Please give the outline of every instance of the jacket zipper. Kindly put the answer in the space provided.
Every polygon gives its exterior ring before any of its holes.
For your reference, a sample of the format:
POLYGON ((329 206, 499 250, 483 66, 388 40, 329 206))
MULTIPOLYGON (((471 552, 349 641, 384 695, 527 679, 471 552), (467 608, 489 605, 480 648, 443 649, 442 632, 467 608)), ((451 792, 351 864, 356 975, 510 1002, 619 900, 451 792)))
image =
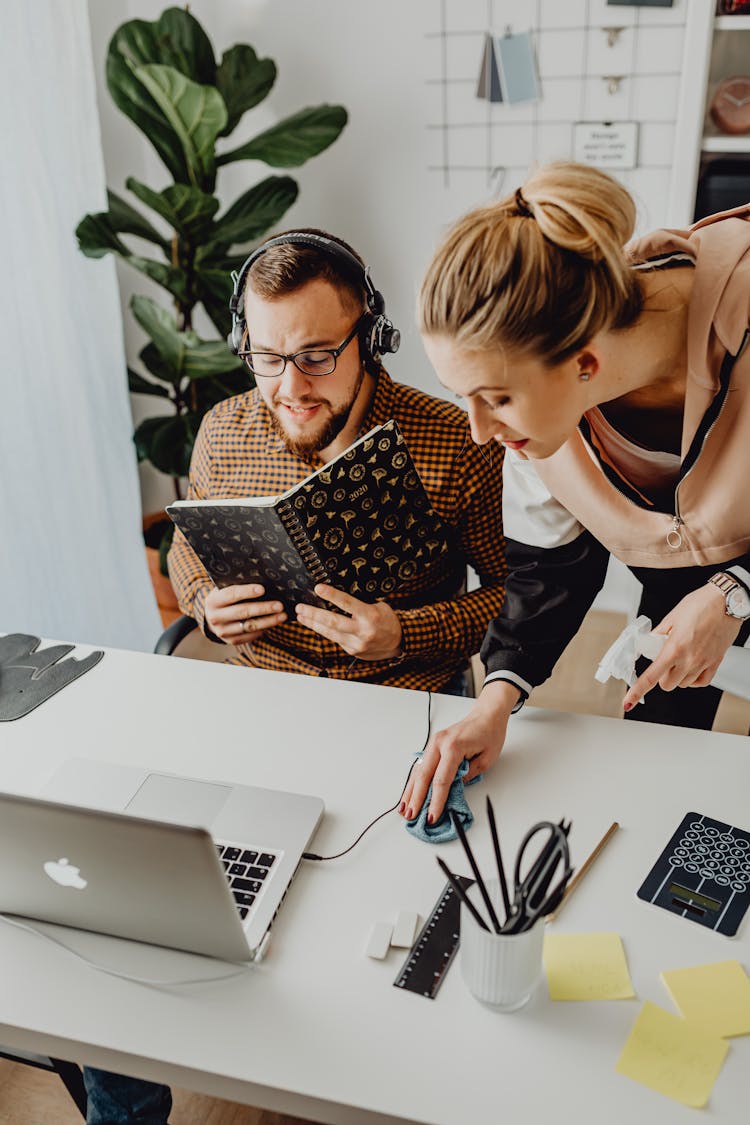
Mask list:
MULTIPOLYGON (((677 551, 682 545, 682 536, 679 528, 685 524, 680 514, 679 501, 679 490, 682 484, 693 470, 703 452, 706 442, 719 419, 726 402, 727 396, 725 392, 724 400, 718 413, 704 435, 699 450, 690 467, 677 483, 674 494, 674 502, 675 512, 672 518, 672 526, 666 537, 666 541, 669 547, 677 551)), ((746 330, 740 348, 733 358, 732 368, 741 355, 750 336, 750 330, 746 330)))
POLYGON ((674 497, 674 503, 675 511, 672 517, 672 526, 666 537, 666 541, 669 547, 677 551, 683 544, 680 528, 685 525, 680 513, 679 500, 679 490, 683 482, 690 475, 698 461, 704 449, 706 443, 721 414, 721 409, 709 427, 704 436, 698 453, 689 469, 679 481, 675 488, 674 497))

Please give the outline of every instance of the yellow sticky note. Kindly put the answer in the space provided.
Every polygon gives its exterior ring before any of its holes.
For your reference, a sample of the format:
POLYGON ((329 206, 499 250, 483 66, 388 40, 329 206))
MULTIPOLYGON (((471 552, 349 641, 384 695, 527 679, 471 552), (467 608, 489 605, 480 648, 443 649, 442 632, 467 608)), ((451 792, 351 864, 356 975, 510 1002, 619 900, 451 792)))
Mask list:
POLYGON ((616 1065, 616 1071, 686 1105, 698 1108, 705 1106, 729 1048, 723 1040, 707 1035, 692 1023, 662 1009, 647 1001, 638 1016, 616 1065))
POLYGON ((721 1037, 726 1037, 750 1034, 750 979, 740 963, 731 960, 683 969, 662 972, 661 978, 684 1018, 698 1025, 705 1033, 721 1037))
POLYGON ((551 1000, 584 1000, 633 998, 634 994, 622 942, 617 933, 552 934, 548 932, 545 936, 543 958, 551 1000))

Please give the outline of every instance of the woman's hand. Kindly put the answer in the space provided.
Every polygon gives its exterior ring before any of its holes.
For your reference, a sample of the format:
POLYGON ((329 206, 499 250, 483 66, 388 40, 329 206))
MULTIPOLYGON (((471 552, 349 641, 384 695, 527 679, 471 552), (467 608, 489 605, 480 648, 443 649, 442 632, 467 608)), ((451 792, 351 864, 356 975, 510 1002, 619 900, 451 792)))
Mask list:
POLYGON ((470 713, 462 720, 435 734, 430 740, 421 760, 416 763, 405 788, 399 810, 400 814, 410 820, 417 816, 424 802, 429 786, 432 781, 432 793, 428 814, 428 823, 435 823, 442 814, 449 791, 461 763, 465 757, 469 762, 469 769, 464 781, 468 781, 487 770, 498 758, 504 744, 508 719, 519 696, 519 690, 506 681, 494 681, 485 687, 470 713))
POLYGON ((226 643, 237 645, 253 642, 268 629, 287 620, 287 616, 280 601, 260 601, 265 591, 262 585, 248 584, 213 589, 206 598, 204 613, 206 622, 212 633, 226 643))
POLYGON ((653 631, 657 633, 668 634, 668 638, 660 654, 641 675, 627 693, 623 702, 624 711, 629 711, 657 684, 666 692, 678 687, 704 687, 710 683, 728 649, 737 636, 742 622, 726 614, 724 596, 714 585, 707 584, 684 597, 653 631))

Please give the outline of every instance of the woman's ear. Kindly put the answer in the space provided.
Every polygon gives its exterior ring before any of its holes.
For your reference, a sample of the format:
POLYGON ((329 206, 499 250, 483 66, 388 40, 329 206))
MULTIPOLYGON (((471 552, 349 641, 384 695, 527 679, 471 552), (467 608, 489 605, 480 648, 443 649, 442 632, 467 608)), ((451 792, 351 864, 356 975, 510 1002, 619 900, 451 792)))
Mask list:
POLYGON ((578 353, 575 357, 575 361, 578 379, 582 382, 587 382, 593 379, 598 374, 600 366, 598 357, 596 353, 593 349, 587 348, 578 353))

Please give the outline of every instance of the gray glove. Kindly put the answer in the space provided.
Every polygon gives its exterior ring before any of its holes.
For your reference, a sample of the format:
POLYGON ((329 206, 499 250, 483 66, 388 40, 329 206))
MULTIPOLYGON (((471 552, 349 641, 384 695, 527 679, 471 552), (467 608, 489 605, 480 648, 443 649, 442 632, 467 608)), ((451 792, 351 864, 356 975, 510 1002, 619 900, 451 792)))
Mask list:
POLYGON ((99 650, 80 660, 73 658, 62 660, 76 646, 70 645, 54 645, 37 651, 41 639, 30 635, 10 634, 0 638, 0 721, 12 720, 23 716, 97 664, 103 658, 104 652, 99 650))

